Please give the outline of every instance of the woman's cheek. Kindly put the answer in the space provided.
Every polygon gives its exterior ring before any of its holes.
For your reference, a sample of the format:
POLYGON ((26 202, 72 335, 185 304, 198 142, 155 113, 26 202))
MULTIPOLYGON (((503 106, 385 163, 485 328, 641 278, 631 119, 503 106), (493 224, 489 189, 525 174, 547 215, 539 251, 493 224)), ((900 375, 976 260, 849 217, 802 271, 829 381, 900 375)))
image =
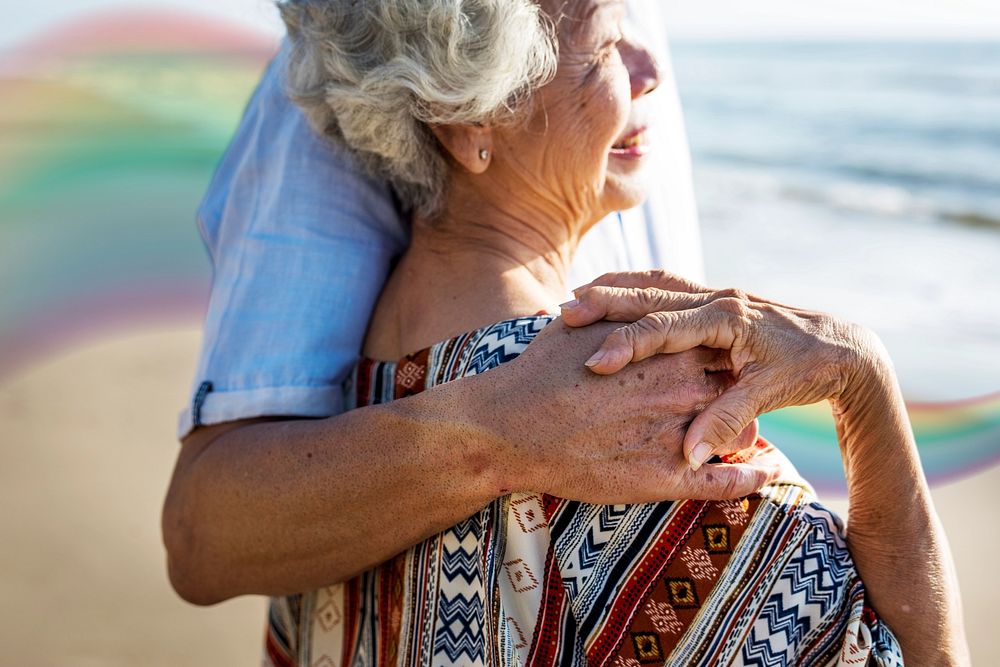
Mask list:
POLYGON ((606 79, 602 96, 603 120, 608 127, 605 131, 610 133, 609 144, 613 143, 626 130, 631 113, 631 85, 626 71, 623 67, 621 71, 609 72, 606 79))
POLYGON ((599 110, 602 100, 596 99, 585 100, 581 99, 579 103, 581 112, 570 116, 571 120, 564 128, 563 141, 560 142, 566 149, 561 156, 554 156, 556 160, 565 160, 573 173, 578 175, 575 180, 585 182, 589 185, 595 185, 599 182, 606 170, 609 149, 618 134, 609 134, 606 115, 604 123, 595 122, 595 116, 601 115, 599 110))

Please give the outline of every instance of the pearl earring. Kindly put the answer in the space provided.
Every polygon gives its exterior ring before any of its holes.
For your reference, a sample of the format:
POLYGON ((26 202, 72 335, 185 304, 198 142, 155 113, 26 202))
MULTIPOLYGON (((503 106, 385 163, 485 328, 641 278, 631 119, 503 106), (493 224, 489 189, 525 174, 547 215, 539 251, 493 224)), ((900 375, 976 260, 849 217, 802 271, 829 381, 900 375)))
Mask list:
POLYGON ((479 151, 479 156, 482 161, 486 161, 487 160, 489 156, 489 152, 488 150, 484 148, 479 151))

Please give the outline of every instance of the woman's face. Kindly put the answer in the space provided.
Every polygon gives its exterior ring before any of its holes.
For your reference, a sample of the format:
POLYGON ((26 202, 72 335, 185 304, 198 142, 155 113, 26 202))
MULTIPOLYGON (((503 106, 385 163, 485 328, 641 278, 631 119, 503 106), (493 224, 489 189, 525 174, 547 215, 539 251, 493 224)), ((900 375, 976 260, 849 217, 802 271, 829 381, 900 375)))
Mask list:
POLYGON ((564 203, 574 215, 596 220, 612 211, 634 207, 646 197, 642 171, 649 149, 644 131, 648 124, 643 97, 657 87, 660 79, 654 57, 629 34, 623 0, 544 0, 541 5, 558 24, 559 62, 555 79, 538 91, 529 123, 497 134, 497 149, 522 180, 542 196, 564 203))

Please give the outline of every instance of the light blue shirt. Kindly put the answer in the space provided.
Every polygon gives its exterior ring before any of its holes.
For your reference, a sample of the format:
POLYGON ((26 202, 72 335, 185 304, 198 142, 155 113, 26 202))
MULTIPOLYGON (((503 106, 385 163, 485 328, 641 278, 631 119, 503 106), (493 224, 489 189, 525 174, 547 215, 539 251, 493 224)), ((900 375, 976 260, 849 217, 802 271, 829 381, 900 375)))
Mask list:
MULTIPOLYGON (((195 426, 261 416, 328 417, 343 411, 341 385, 357 360, 371 313, 393 261, 408 245, 408 227, 387 184, 364 174, 344 149, 317 137, 284 93, 281 81, 285 66, 284 48, 267 69, 213 178, 198 212, 199 227, 213 266, 212 290, 204 327, 202 348, 189 403, 179 417, 178 434, 181 438, 195 426)), ((655 45, 664 72, 662 86, 649 97, 657 106, 653 131, 652 187, 649 200, 642 207, 610 216, 587 235, 578 252, 571 276, 575 286, 608 271, 665 267, 700 280, 702 268, 688 152, 679 105, 666 51, 654 0, 636 3, 648 44, 655 45)))

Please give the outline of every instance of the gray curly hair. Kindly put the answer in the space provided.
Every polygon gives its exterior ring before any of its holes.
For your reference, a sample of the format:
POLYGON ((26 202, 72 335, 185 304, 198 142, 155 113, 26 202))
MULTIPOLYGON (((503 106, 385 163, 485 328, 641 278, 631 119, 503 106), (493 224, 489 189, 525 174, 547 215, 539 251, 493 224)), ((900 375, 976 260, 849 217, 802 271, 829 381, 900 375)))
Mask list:
POLYGON ((281 0, 277 3, 292 43, 287 81, 289 96, 303 109, 315 131, 342 142, 358 156, 365 168, 391 181, 405 206, 428 217, 439 212, 446 183, 446 164, 428 124, 459 123, 507 123, 520 117, 532 92, 552 78, 557 66, 557 44, 552 23, 533 0, 281 0))

